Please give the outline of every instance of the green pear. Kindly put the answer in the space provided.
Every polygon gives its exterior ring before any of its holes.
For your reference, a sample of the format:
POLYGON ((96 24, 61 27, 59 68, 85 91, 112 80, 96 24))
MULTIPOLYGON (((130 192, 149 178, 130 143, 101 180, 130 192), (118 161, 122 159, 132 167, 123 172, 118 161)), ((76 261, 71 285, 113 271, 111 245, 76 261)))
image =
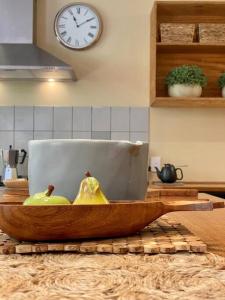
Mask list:
POLYGON ((109 202, 102 191, 100 185, 99 181, 95 178, 91 176, 92 175, 88 172, 85 174, 86 178, 81 181, 80 188, 77 196, 73 203, 75 205, 84 205, 91 204, 96 205, 105 204, 109 204, 109 202))
POLYGON ((50 185, 49 185, 47 191, 39 193, 37 193, 34 195, 29 197, 24 201, 23 205, 67 205, 71 204, 69 200, 66 198, 62 196, 51 195, 54 189, 54 186, 50 185))

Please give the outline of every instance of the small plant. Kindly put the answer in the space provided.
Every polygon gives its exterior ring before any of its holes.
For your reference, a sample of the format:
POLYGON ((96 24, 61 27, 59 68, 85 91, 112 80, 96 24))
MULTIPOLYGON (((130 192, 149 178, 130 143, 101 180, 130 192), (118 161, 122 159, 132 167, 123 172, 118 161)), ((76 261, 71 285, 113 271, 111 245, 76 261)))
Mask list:
POLYGON ((218 84, 221 89, 224 87, 225 87, 225 73, 221 74, 221 75, 218 80, 218 84))
POLYGON ((165 81, 168 86, 172 86, 176 84, 191 85, 199 85, 203 88, 207 83, 207 78, 204 74, 201 68, 196 65, 183 65, 172 69, 168 74, 165 80, 165 81))

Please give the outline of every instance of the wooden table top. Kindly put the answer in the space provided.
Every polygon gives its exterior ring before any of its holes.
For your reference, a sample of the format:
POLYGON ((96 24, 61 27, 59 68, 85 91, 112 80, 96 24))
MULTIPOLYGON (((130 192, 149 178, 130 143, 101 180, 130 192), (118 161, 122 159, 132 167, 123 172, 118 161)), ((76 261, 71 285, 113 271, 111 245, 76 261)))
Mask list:
POLYGON ((178 182, 170 184, 163 183, 159 181, 152 181, 150 184, 149 189, 195 189, 199 191, 200 192, 225 192, 225 182, 208 182, 186 181, 178 182))

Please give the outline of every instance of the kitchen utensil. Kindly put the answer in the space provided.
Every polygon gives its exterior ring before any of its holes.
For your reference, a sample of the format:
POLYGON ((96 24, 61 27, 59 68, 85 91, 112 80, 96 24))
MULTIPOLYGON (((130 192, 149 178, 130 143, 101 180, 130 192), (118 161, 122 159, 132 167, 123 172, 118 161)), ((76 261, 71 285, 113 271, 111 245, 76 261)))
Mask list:
POLYGON ((25 160, 27 153, 24 149, 20 150, 14 149, 13 150, 11 145, 10 144, 9 150, 4 154, 6 158, 6 165, 3 174, 3 180, 6 180, 17 179, 18 175, 17 170, 17 166, 20 152, 23 153, 22 159, 20 163, 21 164, 23 164, 25 160))
POLYGON ((172 183, 176 181, 177 180, 182 180, 183 178, 183 174, 182 169, 178 168, 175 168, 175 166, 171 164, 165 164, 161 171, 156 167, 155 168, 157 172, 157 175, 160 180, 165 183, 172 183), (177 172, 178 171, 180 171, 180 177, 178 177, 177 172))
POLYGON ((0 203, 0 228, 10 236, 18 240, 27 241, 73 240, 74 239, 104 237, 110 237, 127 236, 135 233, 142 229, 147 225, 155 220, 159 217, 170 212, 179 211, 209 211, 213 209, 213 203, 208 200, 199 200, 195 197, 160 197, 156 196, 149 200, 143 201, 124 201, 103 205, 68 205, 34 206, 24 206, 20 203, 0 203))

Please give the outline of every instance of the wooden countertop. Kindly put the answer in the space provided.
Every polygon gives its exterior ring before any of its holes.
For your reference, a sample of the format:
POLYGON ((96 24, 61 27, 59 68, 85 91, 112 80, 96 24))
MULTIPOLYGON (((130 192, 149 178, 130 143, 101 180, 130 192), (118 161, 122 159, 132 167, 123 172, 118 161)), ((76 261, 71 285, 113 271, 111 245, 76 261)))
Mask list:
POLYGON ((187 182, 183 181, 170 184, 163 183, 159 181, 152 181, 150 184, 149 189, 194 189, 198 190, 200 192, 225 192, 225 182, 193 182, 187 182))

